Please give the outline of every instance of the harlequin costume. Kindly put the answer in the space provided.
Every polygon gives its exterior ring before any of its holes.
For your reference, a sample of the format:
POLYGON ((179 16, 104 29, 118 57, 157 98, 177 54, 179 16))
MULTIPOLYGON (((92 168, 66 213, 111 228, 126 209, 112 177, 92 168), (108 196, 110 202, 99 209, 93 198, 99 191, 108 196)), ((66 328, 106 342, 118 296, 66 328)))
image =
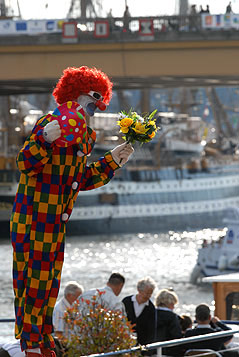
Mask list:
MULTIPOLYGON (((62 107, 60 105, 53 114, 46 115, 39 119, 34 128, 17 157, 17 164, 21 174, 10 223, 11 237, 13 249, 13 282, 15 298, 15 312, 16 316, 15 333, 16 338, 21 340, 21 346, 23 350, 38 347, 43 348, 55 347, 51 333, 53 332, 52 321, 53 310, 58 294, 64 255, 66 224, 69 218, 79 191, 93 189, 107 184, 114 175, 114 171, 120 166, 113 160, 111 152, 106 153, 100 160, 87 166, 87 154, 92 150, 95 140, 95 132, 85 125, 81 139, 75 144, 62 146, 56 145, 57 140, 50 143, 45 140, 44 129, 49 122, 57 117, 62 107)), ((77 105, 76 101, 82 94, 96 91, 104 97, 94 101, 95 106, 103 108, 111 100, 112 84, 106 75, 101 71, 83 66, 78 68, 67 68, 60 79, 53 93, 58 104, 62 104, 64 108, 68 107, 69 111, 77 105)), ((81 125, 85 123, 81 116, 81 125)), ((82 115, 82 111, 77 114, 82 115)))

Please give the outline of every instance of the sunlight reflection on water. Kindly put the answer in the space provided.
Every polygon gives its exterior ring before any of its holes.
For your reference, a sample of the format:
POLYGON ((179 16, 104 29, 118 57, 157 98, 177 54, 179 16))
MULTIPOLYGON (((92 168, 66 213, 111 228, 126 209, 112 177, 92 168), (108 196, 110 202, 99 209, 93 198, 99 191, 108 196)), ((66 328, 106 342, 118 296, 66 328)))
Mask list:
MULTIPOLYGON (((62 283, 60 291, 60 298, 63 294, 63 290, 67 281, 75 280, 82 284, 86 290, 91 288, 104 286, 112 271, 118 271, 125 276, 126 282, 120 296, 121 298, 136 292, 137 281, 143 277, 149 275, 156 281, 158 289, 172 286, 179 298, 179 303, 175 310, 178 314, 189 313, 194 316, 195 306, 202 302, 212 305, 213 295, 210 285, 196 286, 189 283, 189 277, 197 258, 197 250, 203 239, 210 236, 214 239, 222 234, 220 230, 207 230, 192 232, 170 232, 166 234, 127 234, 104 236, 78 237, 66 237, 65 258, 62 276, 62 283)), ((1 285, 0 296, 0 318, 14 317, 12 283, 11 279, 12 253, 10 242, 1 240, 0 259, 1 263, 0 278, 1 285)), ((0 324, 0 337, 13 335, 13 323, 6 327, 0 324)), ((157 292, 153 295, 153 301, 157 292)))

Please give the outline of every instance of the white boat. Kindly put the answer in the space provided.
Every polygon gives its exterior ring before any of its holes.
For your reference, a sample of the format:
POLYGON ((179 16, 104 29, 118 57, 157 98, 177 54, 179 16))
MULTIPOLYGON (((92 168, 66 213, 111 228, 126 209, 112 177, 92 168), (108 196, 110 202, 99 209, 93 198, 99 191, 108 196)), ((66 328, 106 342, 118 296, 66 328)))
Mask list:
MULTIPOLYGON (((215 157, 203 156, 194 149, 178 153, 167 148, 162 139, 157 140, 142 147, 136 145, 133 157, 124 167, 117 171, 112 181, 103 187, 88 191, 81 191, 77 199, 71 216, 67 226, 67 235, 153 232, 180 231, 207 228, 223 228, 223 218, 227 209, 239 206, 239 176, 238 155, 220 155, 219 160, 215 157)), ((1 229, 0 236, 9 237, 9 220, 11 212, 11 205, 14 199, 17 185, 17 172, 13 165, 10 170, 6 168, 0 171, 0 215, 1 229)), ((95 161, 110 148, 115 146, 116 133, 112 131, 112 125, 115 131, 115 121, 109 119, 106 115, 105 119, 100 116, 98 122, 96 116, 95 128, 100 131, 103 122, 104 140, 103 144, 99 141, 93 151, 90 160, 95 161)), ((204 132, 199 118, 191 120, 188 116, 182 122, 177 120, 175 126, 171 122, 173 133, 177 128, 177 135, 189 125, 191 136, 200 129, 204 132), (190 124, 186 123, 188 119, 190 124)), ((167 138, 167 126, 162 135, 167 138)), ((198 142, 195 138, 193 142, 198 142)))
POLYGON ((208 241, 204 240, 201 248, 199 249, 197 262, 192 272, 190 277, 191 283, 196 283, 202 280, 205 281, 204 277, 207 277, 239 272, 239 208, 232 208, 227 210, 226 218, 223 220, 224 224, 227 228, 226 230, 226 234, 222 234, 217 240, 208 241))
POLYGON ((203 134, 205 130, 205 125, 200 117, 193 117, 186 114, 180 114, 172 112, 164 113, 160 112, 159 117, 161 118, 162 128, 161 132, 166 134, 164 141, 164 145, 168 152, 172 152, 184 154, 192 154, 200 155, 204 149, 206 142, 205 140, 202 140, 203 134))
MULTIPOLYGON (((207 228, 218 228, 223 227, 223 218, 227 209, 239 206, 239 176, 238 155, 234 154, 214 156, 206 155, 201 152, 207 139, 211 140, 210 135, 205 136, 205 126, 200 117, 191 117, 186 114, 177 114, 171 113, 161 113, 159 125, 163 128, 153 141, 142 147, 135 145, 135 151, 133 156, 125 166, 116 172, 115 178, 109 183, 103 187, 88 191, 81 191, 77 199, 71 216, 67 226, 67 235, 153 232, 157 233, 170 230, 179 231, 207 228), (171 147, 166 139, 176 143, 175 147, 171 147), (190 147, 186 144, 190 143, 190 147)), ((2 170, 0 169, 0 215, 1 229, 0 236, 9 236, 9 220, 11 212, 11 208, 15 195, 19 173, 16 169, 14 157, 11 161, 11 168, 7 156, 2 159, 2 170)), ((90 124, 97 132, 97 143, 88 161, 95 161, 107 151, 115 146, 119 135, 116 124, 117 114, 97 114, 90 124)))

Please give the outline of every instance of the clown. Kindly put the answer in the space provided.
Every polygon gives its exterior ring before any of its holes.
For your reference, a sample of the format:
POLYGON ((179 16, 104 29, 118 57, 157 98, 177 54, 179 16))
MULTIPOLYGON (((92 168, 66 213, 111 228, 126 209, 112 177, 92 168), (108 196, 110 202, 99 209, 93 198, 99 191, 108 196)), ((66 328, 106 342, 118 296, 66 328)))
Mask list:
POLYGON ((93 116, 96 109, 104 110, 111 99, 112 91, 112 84, 106 74, 99 70, 83 66, 78 68, 72 67, 68 68, 64 71, 53 92, 54 97, 59 106, 52 114, 48 114, 39 119, 18 155, 17 162, 21 174, 10 223, 11 237, 13 249, 13 283, 15 298, 15 312, 16 316, 15 331, 16 338, 20 340, 22 349, 27 357, 54 356, 52 349, 54 345, 52 335, 52 315, 60 286, 61 274, 64 256, 64 249, 66 226, 79 191, 90 190, 106 184, 111 180, 115 172, 121 165, 126 163, 133 150, 132 146, 125 143, 118 146, 87 167, 87 156, 93 148, 96 133, 86 125, 85 115, 93 116), (74 141, 70 135, 63 135, 68 128, 62 121, 67 119, 74 128, 74 141))

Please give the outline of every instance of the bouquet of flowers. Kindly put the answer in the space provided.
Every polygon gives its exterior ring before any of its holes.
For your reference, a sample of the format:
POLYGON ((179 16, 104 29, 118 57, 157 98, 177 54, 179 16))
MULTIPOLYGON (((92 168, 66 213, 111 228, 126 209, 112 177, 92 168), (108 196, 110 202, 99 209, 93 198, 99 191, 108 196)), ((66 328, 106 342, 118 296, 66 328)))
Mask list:
POLYGON ((138 140, 141 144, 151 141, 155 135, 158 129, 156 125, 156 119, 154 119, 155 113, 156 115, 157 110, 155 110, 151 113, 142 117, 137 113, 131 110, 128 113, 124 111, 119 113, 119 119, 117 123, 120 127, 120 131, 124 134, 123 138, 129 143, 134 144, 138 140))

